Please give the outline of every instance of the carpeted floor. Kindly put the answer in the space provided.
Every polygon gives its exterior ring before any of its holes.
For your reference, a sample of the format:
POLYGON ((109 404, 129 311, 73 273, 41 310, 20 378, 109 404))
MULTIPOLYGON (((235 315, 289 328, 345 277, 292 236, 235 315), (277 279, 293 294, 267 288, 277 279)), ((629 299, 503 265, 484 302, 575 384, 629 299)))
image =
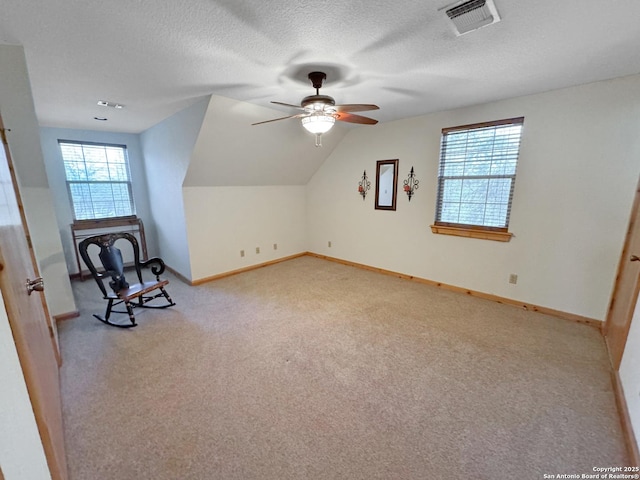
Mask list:
POLYGON ((546 474, 591 474, 593 467, 625 465, 627 459, 613 395, 604 343, 598 331, 591 327, 311 257, 303 257, 191 288, 170 275, 169 291, 177 305, 170 309, 137 311, 138 327, 126 331, 105 326, 90 315, 103 312, 104 304, 93 281, 73 282, 81 317, 60 323, 60 337, 64 362, 61 372, 67 448, 72 480, 262 479, 541 479, 546 474))

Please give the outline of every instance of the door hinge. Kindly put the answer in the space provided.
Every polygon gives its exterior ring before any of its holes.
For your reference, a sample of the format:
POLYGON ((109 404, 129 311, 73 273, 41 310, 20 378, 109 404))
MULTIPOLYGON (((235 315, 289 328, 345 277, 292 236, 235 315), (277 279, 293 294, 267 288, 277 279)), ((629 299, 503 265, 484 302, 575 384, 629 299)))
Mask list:
POLYGON ((8 141, 6 136, 6 132, 10 132, 11 131, 10 129, 0 128, 0 136, 2 139, 2 143, 6 145, 8 145, 8 141))
POLYGON ((52 326, 50 325, 48 325, 48 328, 51 338, 55 338, 55 334, 52 326))

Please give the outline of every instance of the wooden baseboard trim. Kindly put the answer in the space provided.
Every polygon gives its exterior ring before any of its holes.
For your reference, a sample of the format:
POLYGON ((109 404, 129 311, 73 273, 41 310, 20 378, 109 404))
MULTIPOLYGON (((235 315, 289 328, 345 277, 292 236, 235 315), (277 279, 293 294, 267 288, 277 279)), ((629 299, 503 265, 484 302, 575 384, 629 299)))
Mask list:
POLYGON ((76 318, 80 316, 80 315, 79 311, 75 311, 69 312, 57 315, 54 315, 53 318, 56 323, 59 322, 73 318, 76 318))
POLYGON ((226 272, 208 277, 198 279, 188 282, 193 286, 201 285, 201 284, 217 280, 223 278, 261 268, 293 259, 301 257, 307 255, 307 252, 301 252, 303 253, 296 254, 262 263, 254 265, 231 271, 226 272))
POLYGON ((483 299, 490 300, 495 302, 549 315, 574 322, 585 324, 601 330, 603 325, 602 321, 537 305, 527 303, 495 295, 472 290, 431 280, 400 273, 371 266, 311 252, 306 252, 307 255, 339 263, 345 265, 363 269, 401 278, 433 286, 483 299))
POLYGON ((622 429, 629 455, 630 466, 640 466, 640 452, 629 414, 628 408, 621 381, 618 371, 612 370, 611 375, 613 388, 617 407, 621 422, 622 429))

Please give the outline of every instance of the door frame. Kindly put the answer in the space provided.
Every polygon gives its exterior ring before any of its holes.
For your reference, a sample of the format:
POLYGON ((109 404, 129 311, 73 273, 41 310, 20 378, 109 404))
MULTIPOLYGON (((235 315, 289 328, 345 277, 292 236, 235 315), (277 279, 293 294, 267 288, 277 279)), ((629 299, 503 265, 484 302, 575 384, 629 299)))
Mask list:
MULTIPOLYGON (((618 371, 623 357, 634 311, 634 308, 629 308, 628 316, 623 325, 621 346, 620 350, 616 345, 611 345, 609 341, 608 332, 612 322, 612 316, 613 308, 618 292, 621 287, 622 271, 625 266, 628 262, 631 254, 630 249, 631 238, 636 228, 640 230, 640 225, 635 224, 640 208, 640 178, 639 180, 636 189, 628 224, 627 230, 623 247, 617 268, 615 281, 610 300, 606 319, 602 331, 613 370, 618 371)), ((640 278, 636 283, 635 290, 631 299, 631 304, 636 305, 640 291, 640 278)))

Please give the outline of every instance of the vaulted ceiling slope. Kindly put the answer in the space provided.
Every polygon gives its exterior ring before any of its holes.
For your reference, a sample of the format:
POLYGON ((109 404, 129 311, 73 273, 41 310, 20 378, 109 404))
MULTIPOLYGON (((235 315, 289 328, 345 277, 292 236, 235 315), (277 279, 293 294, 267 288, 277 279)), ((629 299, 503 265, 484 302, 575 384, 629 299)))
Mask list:
POLYGON ((211 96, 189 163, 183 186, 248 186, 271 185, 305 185, 330 154, 347 132, 348 128, 340 124, 334 126, 330 133, 323 135, 322 148, 316 148, 314 136, 304 130, 296 120, 289 120, 266 125, 262 128, 250 125, 258 118, 274 118, 274 110, 218 96, 211 96))
MULTIPOLYGON (((145 130, 206 95, 212 94, 267 107, 271 100, 297 104, 303 96, 313 93, 305 76, 311 69, 324 69, 329 75, 323 92, 334 97, 338 103, 376 103, 382 108, 370 115, 381 122, 616 77, 640 72, 640 28, 640 3, 636 0, 494 0, 502 21, 458 37, 442 8, 452 3, 448 0, 372 0, 366 1, 318 0, 177 0, 163 3, 151 0, 93 0, 54 2, 47 0, 1 0, 0 43, 24 45, 37 114, 41 125, 137 133, 145 130), (120 110, 96 106, 98 99, 126 105, 120 110), (95 121, 95 117, 108 117, 108 121, 95 121)), ((293 119, 286 128, 300 130, 293 119)))

